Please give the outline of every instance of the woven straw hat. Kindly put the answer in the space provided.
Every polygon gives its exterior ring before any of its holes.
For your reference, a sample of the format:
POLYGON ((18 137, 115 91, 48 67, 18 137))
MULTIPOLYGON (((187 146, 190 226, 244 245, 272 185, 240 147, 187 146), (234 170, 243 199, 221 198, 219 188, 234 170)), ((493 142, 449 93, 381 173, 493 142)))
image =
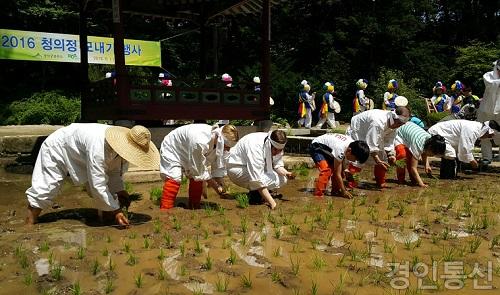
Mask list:
POLYGON ((110 127, 106 130, 105 137, 108 143, 118 155, 130 163, 142 168, 158 169, 160 164, 160 155, 158 150, 155 145, 151 141, 151 135, 148 129, 142 126, 138 125, 130 129, 125 127, 115 126, 110 127))

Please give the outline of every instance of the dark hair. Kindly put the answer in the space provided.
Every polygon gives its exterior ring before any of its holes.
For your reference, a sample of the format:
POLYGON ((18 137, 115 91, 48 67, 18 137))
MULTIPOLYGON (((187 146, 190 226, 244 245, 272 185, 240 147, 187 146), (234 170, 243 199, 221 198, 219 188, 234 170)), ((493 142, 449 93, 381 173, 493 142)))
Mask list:
POLYGON ((276 142, 281 144, 285 144, 287 141, 287 137, 285 132, 281 130, 275 130, 271 133, 270 137, 272 140, 276 142))
POLYGON ((395 111, 397 115, 401 115, 410 117, 411 115, 411 111, 408 107, 404 106, 400 106, 396 107, 395 111))
POLYGON ((369 156, 370 152, 369 148, 366 142, 364 141, 356 140, 358 141, 354 141, 349 144, 349 148, 350 148, 352 153, 356 158, 358 162, 362 164, 366 162, 369 156))
POLYGON ((430 151, 435 155, 444 155, 446 148, 446 142, 444 137, 440 135, 434 135, 425 141, 424 146, 424 150, 426 150, 430 151))
POLYGON ((493 129, 495 129, 495 130, 500 132, 500 125, 494 120, 490 120, 489 123, 489 127, 493 129))

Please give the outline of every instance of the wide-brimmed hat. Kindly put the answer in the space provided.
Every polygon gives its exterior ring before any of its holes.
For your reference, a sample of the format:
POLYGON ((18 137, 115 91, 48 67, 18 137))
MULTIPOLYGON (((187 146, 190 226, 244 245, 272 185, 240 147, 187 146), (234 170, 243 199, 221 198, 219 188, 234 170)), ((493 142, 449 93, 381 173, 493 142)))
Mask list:
POLYGON ((151 141, 151 133, 143 126, 138 125, 131 128, 131 129, 119 126, 114 126, 110 127, 106 130, 105 137, 108 143, 118 155, 130 163, 142 168, 154 169, 158 169, 160 164, 160 155, 158 150, 155 145, 151 141))

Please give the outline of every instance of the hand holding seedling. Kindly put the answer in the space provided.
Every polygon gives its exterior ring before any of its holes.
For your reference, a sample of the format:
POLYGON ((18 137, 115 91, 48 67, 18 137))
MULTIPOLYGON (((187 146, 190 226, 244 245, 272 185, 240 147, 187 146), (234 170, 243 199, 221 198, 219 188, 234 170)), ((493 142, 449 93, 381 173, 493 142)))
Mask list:
POLYGON ((389 156, 388 158, 388 162, 391 166, 395 164, 396 162, 396 157, 394 156, 389 156))
POLYGON ((292 172, 288 172, 286 175, 286 177, 290 180, 292 180, 296 178, 296 174, 292 172))
POLYGON ((128 228, 129 224, 129 220, 127 218, 121 210, 121 209, 114 211, 115 213, 115 220, 117 223, 118 224, 125 227, 126 228, 128 228))

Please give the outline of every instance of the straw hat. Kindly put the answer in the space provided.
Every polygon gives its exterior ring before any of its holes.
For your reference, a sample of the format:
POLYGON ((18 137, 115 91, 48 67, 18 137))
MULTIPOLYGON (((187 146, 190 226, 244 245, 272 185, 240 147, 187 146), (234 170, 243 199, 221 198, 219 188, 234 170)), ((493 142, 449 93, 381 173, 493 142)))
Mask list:
POLYGON ((128 162, 141 168, 158 169, 160 164, 160 155, 158 150, 155 145, 151 141, 151 135, 148 129, 142 126, 138 125, 131 129, 118 126, 113 126, 106 129, 105 136, 108 143, 113 149, 119 155, 128 162))

